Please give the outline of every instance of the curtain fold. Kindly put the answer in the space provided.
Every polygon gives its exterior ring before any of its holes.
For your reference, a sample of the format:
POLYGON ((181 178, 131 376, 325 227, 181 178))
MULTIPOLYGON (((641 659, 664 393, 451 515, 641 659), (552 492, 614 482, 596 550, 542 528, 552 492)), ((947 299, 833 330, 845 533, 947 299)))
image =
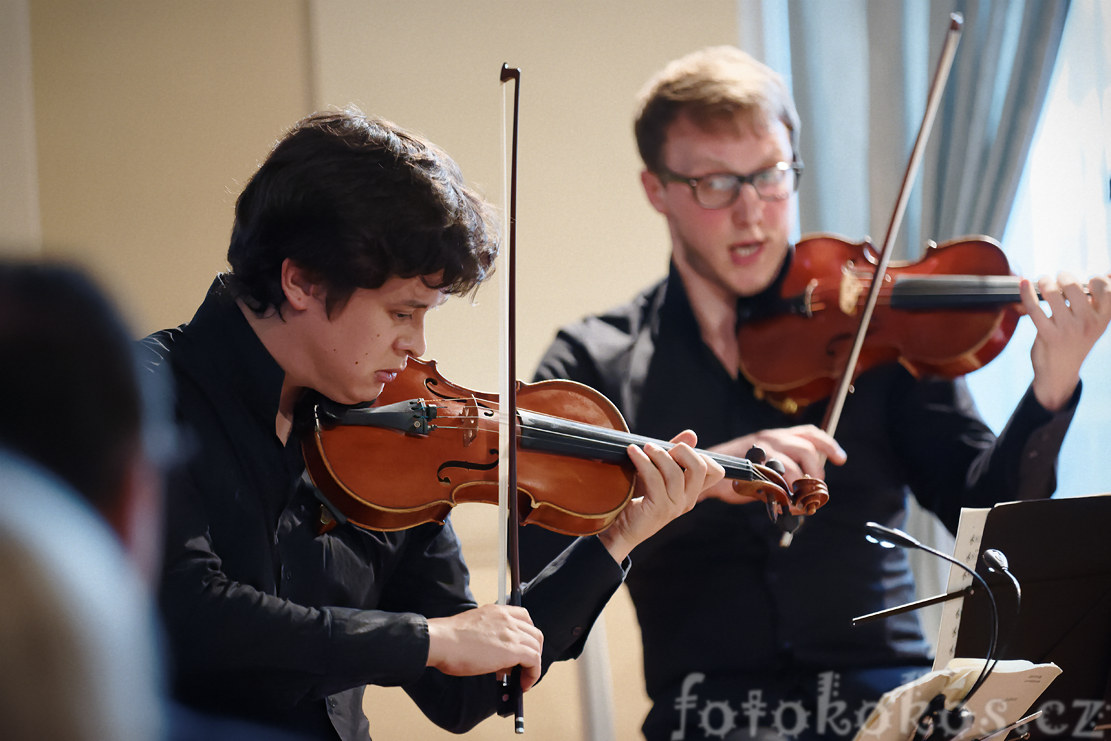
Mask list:
POLYGON ((1040 113, 1044 105, 1070 2, 968 0, 956 4, 956 10, 964 15, 964 34, 956 56, 951 78, 930 146, 923 199, 923 237, 940 241, 980 232, 1001 239, 1012 207, 1040 113))
POLYGON ((928 239, 936 241, 982 232, 1000 238, 1009 214, 1050 81, 1070 0, 907 0, 881 3, 864 0, 827 0, 821 3, 785 3, 775 0, 738 0, 740 42, 791 81, 802 119, 801 154, 808 168, 800 188, 801 232, 836 232, 855 240, 869 235, 879 243, 886 232, 924 109, 951 12, 960 12, 964 19, 962 36, 927 150, 899 236, 895 259, 915 259, 928 239))
MULTIPOLYGON (((821 3, 785 3, 780 0, 738 0, 740 43, 790 80, 803 124, 799 144, 807 169, 800 188, 800 232, 835 232, 855 241, 869 236, 878 248, 883 244, 919 128, 952 12, 963 15, 962 35, 939 110, 891 255, 894 260, 918 260, 926 243, 982 233, 1001 240, 1048 89, 1069 8, 1069 0, 911 0, 872 2, 865 0, 826 0, 821 3), (753 49, 755 34, 762 41, 753 49)), ((907 528, 924 542, 951 549, 952 538, 934 517, 912 503, 907 528)), ((946 567, 917 551, 911 555, 921 597, 944 592, 946 567)), ((932 607, 920 613, 929 640, 937 636, 941 610, 932 607)))

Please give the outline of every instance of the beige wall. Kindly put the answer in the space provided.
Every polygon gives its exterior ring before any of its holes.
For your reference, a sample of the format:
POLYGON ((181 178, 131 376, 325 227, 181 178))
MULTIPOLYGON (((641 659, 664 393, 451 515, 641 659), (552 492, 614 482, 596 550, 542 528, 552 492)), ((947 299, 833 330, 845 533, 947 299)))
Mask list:
POLYGON ((40 242, 40 223, 35 145, 33 90, 31 72, 31 47, 29 11, 25 2, 13 0, 0 0, 0 253, 24 256, 37 254, 40 242))
POLYGON ((306 4, 293 0, 193 0, 170 3, 148 3, 135 0, 48 0, 31 3, 32 53, 43 240, 46 255, 78 259, 90 265, 124 303, 141 333, 187 321, 215 272, 222 270, 235 196, 279 132, 311 108, 306 4))
MULTIPOLYGON (((470 180, 498 204, 502 203, 502 88, 496 75, 504 61, 522 69, 518 232, 519 370, 527 378, 558 325, 624 300, 666 270, 666 233, 639 190, 638 165, 631 133, 633 97, 646 78, 669 59, 701 45, 732 42, 737 37, 734 0, 708 0, 695 6, 673 0, 525 2, 491 0, 378 3, 350 0, 183 0, 158 4, 133 0, 32 0, 30 22, 41 229, 45 255, 76 259, 90 267, 116 295, 141 334, 188 320, 215 272, 222 270, 234 199, 273 141, 291 123, 314 108, 352 103, 427 135, 455 156, 470 180)), ((498 285, 496 280, 479 292, 477 306, 455 299, 430 320, 429 352, 449 379, 487 391, 497 387, 498 285)), ((615 692, 616 738, 635 738, 644 711, 638 634, 624 590, 605 613, 615 692)), ((537 739, 582 739, 576 666, 561 665, 525 699, 528 734, 537 739)), ((496 586, 492 511, 472 505, 457 513, 480 600, 494 599, 496 586)), ((366 699, 377 739, 446 737, 420 718, 400 690, 373 688, 366 699)), ((507 720, 490 719, 470 737, 501 738, 512 733, 507 720)))

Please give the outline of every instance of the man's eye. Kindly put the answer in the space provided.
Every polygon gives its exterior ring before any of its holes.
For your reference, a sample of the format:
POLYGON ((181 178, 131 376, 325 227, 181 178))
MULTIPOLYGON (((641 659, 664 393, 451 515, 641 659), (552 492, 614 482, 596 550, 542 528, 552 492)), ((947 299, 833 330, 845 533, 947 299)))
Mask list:
POLYGON ((777 168, 770 168, 754 174, 754 184, 760 184, 771 185, 779 182, 783 179, 784 172, 777 168))
POLYGON ((703 180, 703 184, 707 189, 715 191, 726 192, 730 191, 736 186, 736 179, 732 176, 725 174, 713 175, 707 177, 703 180))

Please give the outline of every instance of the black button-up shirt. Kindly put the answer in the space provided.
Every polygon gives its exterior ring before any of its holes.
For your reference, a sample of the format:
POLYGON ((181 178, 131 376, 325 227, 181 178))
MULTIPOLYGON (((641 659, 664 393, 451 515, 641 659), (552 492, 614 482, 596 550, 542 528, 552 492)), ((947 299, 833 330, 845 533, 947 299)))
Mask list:
MULTIPOLYGON (((647 689, 655 706, 646 729, 650 738, 664 737, 679 726, 677 707, 685 678, 702 674, 699 689, 704 700, 729 701, 735 710, 754 686, 770 691, 778 678, 836 670, 926 663, 929 649, 915 613, 853 627, 851 618, 914 600, 914 583, 905 551, 882 549, 864 539, 866 521, 902 527, 910 494, 954 530, 962 507, 989 506, 999 501, 1050 496, 1055 487, 1056 456, 1079 397, 1079 389, 1065 410, 1051 415, 1027 392, 998 441, 978 416, 963 381, 915 380, 901 366, 893 365, 862 373, 844 408, 836 437, 849 456, 845 466, 826 466, 830 502, 806 521, 788 549, 778 546, 780 535, 761 505, 734 506, 713 499, 701 503, 636 549, 628 582, 642 632, 647 689)), ((594 387, 617 404, 633 432, 663 440, 691 427, 705 448, 760 430, 809 423, 821 426, 824 404, 815 404, 794 418, 757 399, 745 378, 732 378, 705 344, 676 271, 669 278, 639 295, 633 302, 562 329, 541 362, 536 378, 569 378, 594 387)), ((553 536, 536 532, 523 535, 523 546, 531 559, 553 547, 553 536)), ((780 351, 790 353, 789 337, 780 351)))
MULTIPOLYGON (((303 475, 304 467, 295 435, 283 446, 274 429, 283 375, 218 279, 191 323, 144 339, 155 372, 171 372, 176 386, 178 417, 193 446, 189 460, 169 480, 164 572, 160 595, 172 651, 175 695, 186 704, 206 712, 243 717, 321 738, 368 739, 368 723, 360 707, 365 684, 402 685, 433 721, 453 730, 465 730, 499 708, 499 687, 492 675, 468 678, 448 677, 425 666, 428 650, 427 618, 451 615, 475 606, 459 544, 450 523, 425 525, 401 532, 372 532, 345 524, 319 535, 320 500, 303 475)), ((544 634, 544 664, 578 655, 588 629, 625 574, 596 538, 582 538, 525 588, 524 605, 544 634)))

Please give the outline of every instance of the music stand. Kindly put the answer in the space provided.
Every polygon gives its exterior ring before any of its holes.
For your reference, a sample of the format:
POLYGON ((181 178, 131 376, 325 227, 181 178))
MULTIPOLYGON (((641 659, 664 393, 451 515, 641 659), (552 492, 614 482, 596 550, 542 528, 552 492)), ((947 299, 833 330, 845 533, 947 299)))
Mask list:
MULTIPOLYGON (((987 513, 978 549, 968 554, 976 558, 976 568, 992 587, 1000 612, 1000 658, 1056 663, 1063 671, 1030 710, 1043 710, 1043 717, 1029 728, 1032 738, 1068 738, 1081 734, 1088 738, 1111 738, 1111 730, 1092 730, 1111 723, 1111 494, 998 504, 987 513), (989 547, 1003 551, 1022 588, 1021 611, 1016 620, 1014 592, 1005 576, 989 573, 980 556, 989 547)), ((987 652, 988 600, 976 592, 963 600, 954 652, 959 657, 984 657, 987 652)), ((939 664, 953 657, 940 656, 939 664)))

